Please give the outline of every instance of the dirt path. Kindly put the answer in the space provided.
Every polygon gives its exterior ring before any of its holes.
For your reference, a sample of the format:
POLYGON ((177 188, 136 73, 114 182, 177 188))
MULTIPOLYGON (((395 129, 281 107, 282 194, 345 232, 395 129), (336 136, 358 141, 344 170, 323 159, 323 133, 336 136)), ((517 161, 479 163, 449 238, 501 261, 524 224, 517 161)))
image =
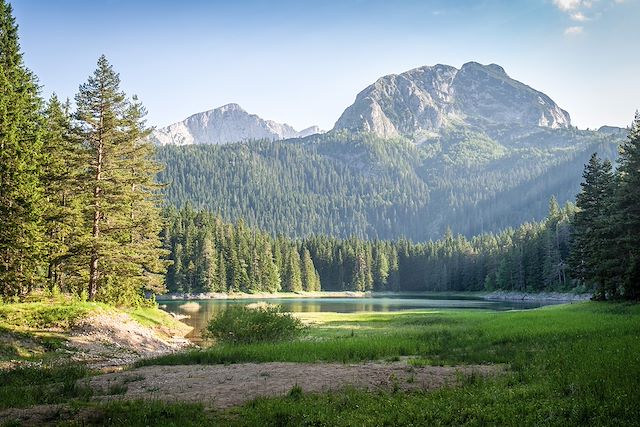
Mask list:
POLYGON ((484 376, 496 374, 504 370, 500 365, 473 365, 454 367, 413 367, 402 361, 390 363, 370 363, 349 365, 328 363, 277 363, 217 365, 153 366, 97 376, 89 383, 98 396, 104 394, 103 398, 154 399, 173 401, 199 402, 209 407, 224 408, 238 405, 262 396, 285 396, 296 384, 305 392, 321 392, 335 390, 349 386, 370 390, 430 390, 458 383, 460 376, 475 374, 484 376), (109 390, 119 389, 127 391, 119 395, 109 395, 109 390))

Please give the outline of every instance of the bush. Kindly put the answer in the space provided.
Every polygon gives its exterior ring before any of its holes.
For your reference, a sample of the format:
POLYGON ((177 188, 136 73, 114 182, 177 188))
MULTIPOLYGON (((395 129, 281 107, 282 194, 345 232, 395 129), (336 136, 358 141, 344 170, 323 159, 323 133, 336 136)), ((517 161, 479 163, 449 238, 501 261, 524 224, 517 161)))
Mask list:
POLYGON ((263 305, 253 307, 231 305, 212 318, 207 328, 208 335, 222 342, 241 343, 251 343, 267 341, 277 341, 291 339, 301 334, 304 328, 300 320, 294 317, 289 313, 284 311, 281 306, 263 305))

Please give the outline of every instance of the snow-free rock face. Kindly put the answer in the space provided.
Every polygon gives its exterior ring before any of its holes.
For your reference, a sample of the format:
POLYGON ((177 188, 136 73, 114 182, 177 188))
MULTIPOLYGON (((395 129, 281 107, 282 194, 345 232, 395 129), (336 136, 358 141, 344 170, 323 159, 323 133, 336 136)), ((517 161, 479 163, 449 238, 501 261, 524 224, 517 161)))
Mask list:
POLYGON ((427 66, 411 70, 401 74, 384 76, 358 94, 354 103, 346 109, 337 122, 334 129, 371 132, 385 138, 403 135, 416 139, 425 134, 436 132, 450 125, 464 125, 484 130, 497 126, 564 128, 570 127, 570 116, 546 95, 510 78, 502 67, 495 64, 483 65, 469 61, 459 69, 446 65, 427 66))
POLYGON ((322 132, 316 125, 299 132, 289 125, 263 119, 256 115, 248 113, 236 104, 228 104, 219 108, 204 112, 195 114, 185 120, 154 131, 149 135, 149 140, 156 145, 221 144, 261 139, 274 140, 302 137, 322 132))

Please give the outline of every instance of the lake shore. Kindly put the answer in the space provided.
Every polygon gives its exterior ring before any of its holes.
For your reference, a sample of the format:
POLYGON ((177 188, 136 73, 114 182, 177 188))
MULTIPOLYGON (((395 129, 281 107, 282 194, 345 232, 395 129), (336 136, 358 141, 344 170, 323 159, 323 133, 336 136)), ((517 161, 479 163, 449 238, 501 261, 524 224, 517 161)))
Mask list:
POLYGON ((210 293, 188 294, 178 293, 180 294, 172 294, 156 295, 156 301, 207 300, 218 300, 259 299, 301 298, 362 298, 374 296, 373 292, 337 291, 327 291, 325 292, 289 292, 267 293, 210 293))
POLYGON ((488 294, 483 295, 483 299, 495 301, 547 301, 570 302, 589 301, 593 294, 589 293, 569 293, 549 292, 533 293, 509 291, 495 291, 488 294))
POLYGON ((233 293, 229 294, 223 293, 177 294, 168 294, 155 296, 158 302, 167 301, 221 300, 264 299, 309 298, 364 298, 379 297, 398 298, 410 296, 414 297, 419 296, 426 298, 433 297, 437 298, 448 297, 481 299, 495 301, 554 301, 563 302, 586 301, 591 299, 592 293, 570 293, 550 292, 532 293, 511 291, 475 292, 375 292, 337 291, 324 291, 320 292, 290 292, 268 293, 233 293))

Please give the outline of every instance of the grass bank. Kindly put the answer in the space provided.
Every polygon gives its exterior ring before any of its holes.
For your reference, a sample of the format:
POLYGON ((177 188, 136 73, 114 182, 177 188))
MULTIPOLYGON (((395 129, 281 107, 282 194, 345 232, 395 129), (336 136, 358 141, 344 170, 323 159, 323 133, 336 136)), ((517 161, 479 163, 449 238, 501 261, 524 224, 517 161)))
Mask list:
MULTIPOLYGON (((23 407, 38 404, 62 403, 77 399, 86 400, 93 394, 80 380, 96 373, 83 364, 74 361, 79 354, 87 356, 87 349, 80 351, 71 340, 71 333, 82 334, 74 328, 83 321, 99 316, 103 319, 112 317, 119 322, 124 316, 140 324, 141 329, 147 328, 160 337, 168 337, 176 331, 188 332, 190 328, 176 320, 164 311, 152 306, 145 306, 134 308, 118 308, 99 303, 88 302, 63 295, 54 296, 41 294, 22 302, 0 303, 0 409, 23 407)), ((91 340, 93 332, 89 331, 86 339, 91 340)), ((109 338, 107 330, 104 338, 109 338)))

